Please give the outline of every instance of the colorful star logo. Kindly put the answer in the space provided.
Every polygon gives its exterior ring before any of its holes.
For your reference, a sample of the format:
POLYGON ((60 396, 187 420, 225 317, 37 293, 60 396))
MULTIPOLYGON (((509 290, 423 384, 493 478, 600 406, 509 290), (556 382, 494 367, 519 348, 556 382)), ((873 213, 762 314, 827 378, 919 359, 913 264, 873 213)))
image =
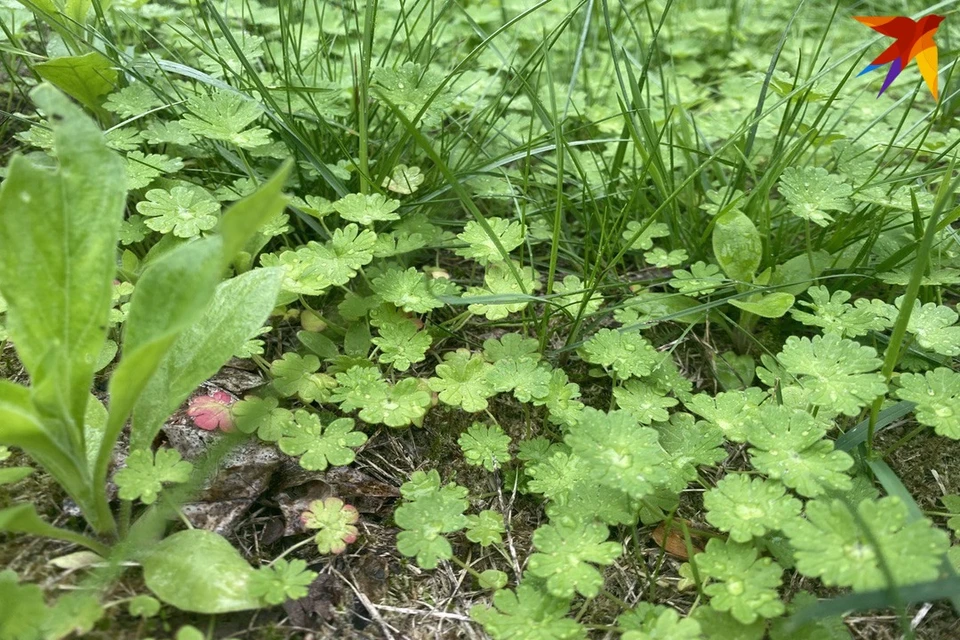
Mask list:
POLYGON ((921 74, 935 99, 938 99, 938 50, 933 38, 944 17, 937 15, 928 15, 916 21, 906 17, 893 17, 885 16, 873 17, 855 16, 854 19, 882 34, 897 39, 858 75, 862 75, 886 64, 892 64, 878 95, 882 95, 885 91, 912 59, 916 58, 921 74))

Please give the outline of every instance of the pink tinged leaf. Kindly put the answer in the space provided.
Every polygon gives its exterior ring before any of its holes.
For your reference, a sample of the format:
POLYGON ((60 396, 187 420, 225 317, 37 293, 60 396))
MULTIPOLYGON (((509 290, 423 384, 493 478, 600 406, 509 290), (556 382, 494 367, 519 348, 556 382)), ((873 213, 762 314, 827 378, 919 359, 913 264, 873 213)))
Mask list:
POLYGON ((210 431, 218 429, 225 432, 232 431, 234 427, 234 421, 231 411, 231 405, 235 402, 235 398, 223 391, 217 391, 210 395, 197 396, 190 401, 187 413, 197 427, 210 431))

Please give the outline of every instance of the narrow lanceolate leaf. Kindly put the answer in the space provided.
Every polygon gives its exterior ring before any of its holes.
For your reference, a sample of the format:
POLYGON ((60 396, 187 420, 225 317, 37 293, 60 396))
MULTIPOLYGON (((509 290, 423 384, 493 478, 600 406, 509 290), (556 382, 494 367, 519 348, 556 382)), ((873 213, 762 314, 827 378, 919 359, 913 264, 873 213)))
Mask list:
MULTIPOLYGON (((45 407, 41 410, 81 425, 96 363, 106 336, 115 268, 115 252, 125 199, 124 160, 108 149, 97 126, 64 96, 48 84, 33 90, 32 97, 50 119, 59 167, 53 172, 35 165, 25 157, 15 157, 0 191, 0 291, 8 304, 7 327, 20 358, 37 386, 52 378, 58 407, 45 407)), ((44 397, 42 404, 55 401, 44 397)))

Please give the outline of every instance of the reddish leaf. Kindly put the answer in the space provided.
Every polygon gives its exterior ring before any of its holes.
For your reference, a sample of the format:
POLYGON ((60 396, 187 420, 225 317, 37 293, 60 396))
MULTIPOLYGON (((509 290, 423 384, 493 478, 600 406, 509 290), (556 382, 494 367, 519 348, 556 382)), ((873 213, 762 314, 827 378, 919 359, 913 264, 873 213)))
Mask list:
POLYGON ((225 432, 234 430, 234 423, 230 408, 235 401, 231 395, 223 391, 217 391, 210 395, 197 396, 190 401, 187 413, 197 427, 210 431, 218 429, 225 432))

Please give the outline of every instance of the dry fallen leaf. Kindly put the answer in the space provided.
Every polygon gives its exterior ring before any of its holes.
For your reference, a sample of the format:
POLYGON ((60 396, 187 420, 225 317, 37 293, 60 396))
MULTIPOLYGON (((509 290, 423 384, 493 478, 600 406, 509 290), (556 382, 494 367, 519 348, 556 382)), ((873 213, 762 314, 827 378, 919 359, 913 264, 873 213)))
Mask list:
MULTIPOLYGON (((651 537, 656 544, 662 548, 669 554, 683 560, 689 560, 689 556, 681 527, 675 520, 668 533, 663 522, 651 533, 651 537)), ((702 547, 697 544, 698 536, 691 534, 691 539, 694 553, 698 553, 703 551, 702 547)), ((688 528, 690 523, 687 522, 688 528)))

